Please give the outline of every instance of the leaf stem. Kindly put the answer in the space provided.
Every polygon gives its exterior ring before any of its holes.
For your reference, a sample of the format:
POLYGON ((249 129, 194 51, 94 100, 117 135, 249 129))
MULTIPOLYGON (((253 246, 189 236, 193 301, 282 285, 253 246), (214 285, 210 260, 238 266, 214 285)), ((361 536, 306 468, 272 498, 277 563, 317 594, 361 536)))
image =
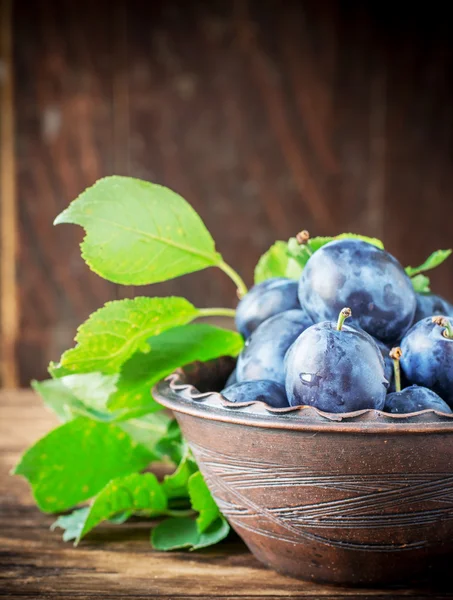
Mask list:
POLYGON ((400 347, 392 348, 389 354, 393 362, 394 371, 395 385, 395 392, 401 392, 401 382, 400 363, 400 359, 402 355, 402 351, 400 347))
POLYGON ((237 272, 229 265, 222 260, 217 266, 227 274, 237 286, 237 290, 239 298, 241 298, 246 294, 248 290, 246 285, 243 280, 237 272))
POLYGON ((223 308, 206 308, 204 309, 199 309, 199 313, 197 318, 202 317, 220 316, 221 317, 230 317, 235 318, 235 309, 223 308))

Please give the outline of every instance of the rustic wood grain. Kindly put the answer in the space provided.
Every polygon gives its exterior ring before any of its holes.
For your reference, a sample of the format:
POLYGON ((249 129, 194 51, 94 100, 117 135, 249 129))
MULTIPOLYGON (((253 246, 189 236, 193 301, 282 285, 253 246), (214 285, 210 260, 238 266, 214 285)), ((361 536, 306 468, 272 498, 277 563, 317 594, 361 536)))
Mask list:
POLYGON ((18 307, 16 265, 17 243, 17 219, 14 132, 12 30, 12 0, 0 0, 0 215, 1 219, 0 262, 0 287, 1 291, 0 302, 1 337, 0 374, 2 386, 12 388, 17 387, 18 383, 16 355, 16 348, 18 329, 18 307))
MULTIPOLYGON (((193 0, 142 1, 36 0, 30 3, 16 3, 13 24, 18 205, 20 226, 18 271, 21 317, 18 345, 19 381, 25 386, 31 377, 44 377, 47 363, 70 345, 77 325, 106 300, 144 293, 185 295, 199 306, 235 306, 234 287, 220 271, 212 269, 149 288, 126 288, 107 283, 89 271, 79 256, 78 244, 83 234, 76 226, 52 227, 53 218, 83 189, 99 177, 113 172, 141 177, 171 186, 188 199, 205 220, 226 260, 236 266, 250 284, 257 259, 276 238, 285 239, 304 227, 319 235, 349 230, 379 237, 405 264, 419 264, 432 249, 451 246, 451 190, 453 186, 452 49, 449 20, 438 12, 382 3, 237 0, 233 2, 193 0)), ((434 290, 453 298, 453 262, 433 274, 434 290)))
POLYGON ((61 530, 48 530, 55 517, 40 513, 34 505, 26 481, 7 475, 24 448, 45 433, 57 423, 54 416, 44 408, 33 392, 0 392, 0 598, 42 598, 71 600, 77 598, 193 598, 204 599, 213 598, 250 600, 254 598, 267 598, 273 600, 284 597, 332 600, 336 598, 453 598, 453 585, 439 590, 398 588, 386 590, 357 590, 317 585, 281 576, 259 564, 235 536, 214 548, 192 553, 187 552, 163 553, 152 551, 149 542, 150 522, 135 521, 119 526, 107 525, 99 527, 76 548, 61 541, 61 530))

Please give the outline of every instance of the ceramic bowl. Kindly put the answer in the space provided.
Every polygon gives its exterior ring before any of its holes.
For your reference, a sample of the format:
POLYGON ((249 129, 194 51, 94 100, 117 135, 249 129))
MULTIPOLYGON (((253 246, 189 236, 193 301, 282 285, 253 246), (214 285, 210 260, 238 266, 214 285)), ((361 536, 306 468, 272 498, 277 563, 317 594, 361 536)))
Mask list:
POLYGON ((322 582, 355 585, 385 585, 422 575, 440 565, 453 549, 453 417, 430 410, 408 415, 390 415, 379 411, 369 410, 339 415, 321 412, 311 407, 272 409, 262 403, 232 404, 219 394, 235 363, 229 357, 206 363, 195 363, 179 370, 156 386, 152 393, 159 402, 173 411, 215 499, 232 526, 259 560, 277 571, 299 578, 322 582))

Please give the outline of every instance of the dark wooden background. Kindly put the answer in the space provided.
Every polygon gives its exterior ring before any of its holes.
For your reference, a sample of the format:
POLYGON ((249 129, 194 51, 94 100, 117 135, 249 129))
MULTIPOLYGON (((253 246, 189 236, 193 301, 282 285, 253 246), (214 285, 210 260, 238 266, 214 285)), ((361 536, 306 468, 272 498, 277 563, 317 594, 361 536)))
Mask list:
MULTIPOLYGON (((114 173, 133 175, 168 185, 187 198, 201 215, 225 257, 250 283, 257 258, 276 239, 286 239, 303 227, 315 234, 333 234, 348 230, 381 237, 388 248, 407 264, 420 262, 430 250, 453 245, 452 168, 453 142, 451 21, 439 2, 415 9, 413 3, 379 3, 277 0, 204 1, 200 0, 44 0, 16 1, 9 16, 10 0, 1 0, 2 66, 2 271, 3 383, 27 385, 31 377, 45 377, 47 363, 72 343, 76 326, 107 300, 140 293, 185 295, 199 306, 235 306, 234 287, 222 273, 210 270, 146 289, 120 288, 91 274, 78 254, 82 231, 74 226, 52 227, 52 220, 79 192, 103 175, 114 173), (9 126, 8 109, 14 112, 13 126, 9 126), (9 267, 16 251, 16 273, 9 267), (7 233, 15 230, 16 215, 17 239, 7 233)), ((453 261, 433 275, 434 289, 453 298, 453 261)))

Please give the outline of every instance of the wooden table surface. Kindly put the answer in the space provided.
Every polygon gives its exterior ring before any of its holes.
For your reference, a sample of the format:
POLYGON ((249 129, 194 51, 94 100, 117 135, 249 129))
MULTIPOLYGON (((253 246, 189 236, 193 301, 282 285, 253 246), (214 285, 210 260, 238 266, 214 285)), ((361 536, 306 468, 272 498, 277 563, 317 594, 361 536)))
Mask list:
POLYGON ((9 471, 29 444, 47 432, 56 423, 55 419, 42 405, 32 391, 0 392, 0 597, 30 600, 38 598, 75 600, 99 598, 153 598, 202 599, 215 598, 243 600, 261 598, 321 598, 325 600, 336 598, 453 598, 453 584, 435 592, 432 587, 383 590, 364 590, 317 585, 288 578, 266 569, 257 562, 241 541, 233 537, 215 548, 197 552, 160 553, 152 550, 149 543, 149 523, 133 522, 120 526, 108 525, 99 527, 77 548, 61 540, 61 530, 49 531, 54 517, 40 513, 34 504, 27 483, 20 478, 9 476, 9 471))

